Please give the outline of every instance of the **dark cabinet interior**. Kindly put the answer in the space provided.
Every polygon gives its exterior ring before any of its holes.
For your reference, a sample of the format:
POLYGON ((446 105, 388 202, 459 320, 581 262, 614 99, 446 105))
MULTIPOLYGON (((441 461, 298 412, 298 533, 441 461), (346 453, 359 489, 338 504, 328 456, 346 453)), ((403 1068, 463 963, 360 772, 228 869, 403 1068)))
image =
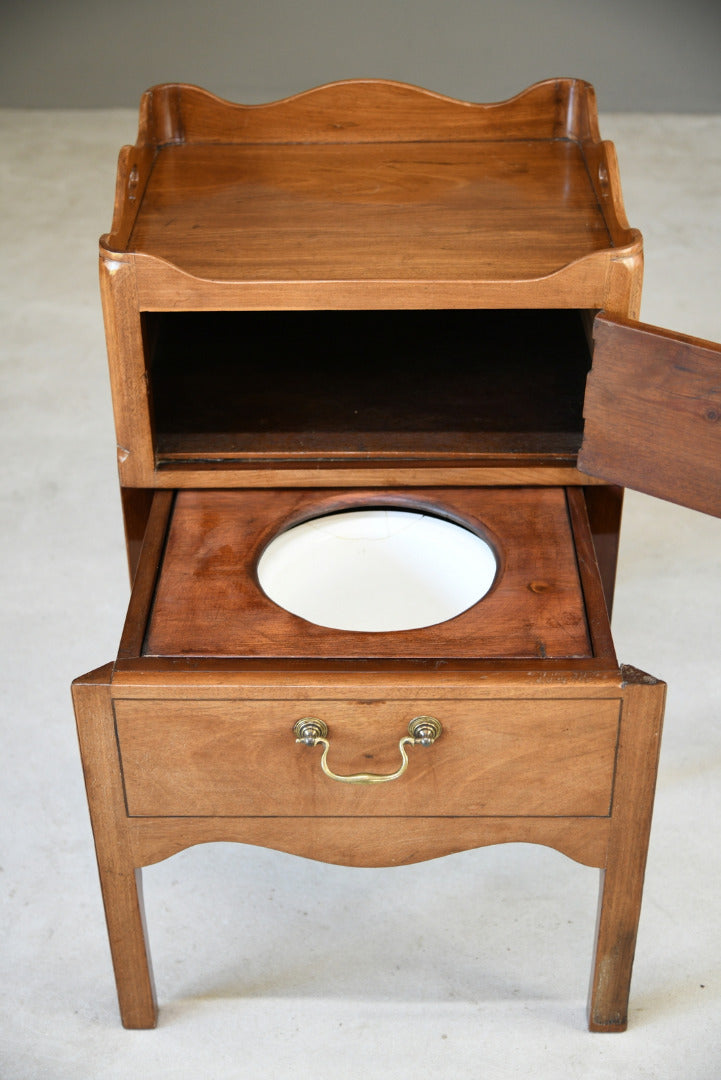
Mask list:
POLYGON ((150 312, 143 315, 157 460, 237 459, 338 457, 420 457, 449 454, 476 457, 527 456, 535 461, 574 459, 581 441, 583 393, 591 358, 582 313, 572 310, 342 310, 336 311, 150 312))

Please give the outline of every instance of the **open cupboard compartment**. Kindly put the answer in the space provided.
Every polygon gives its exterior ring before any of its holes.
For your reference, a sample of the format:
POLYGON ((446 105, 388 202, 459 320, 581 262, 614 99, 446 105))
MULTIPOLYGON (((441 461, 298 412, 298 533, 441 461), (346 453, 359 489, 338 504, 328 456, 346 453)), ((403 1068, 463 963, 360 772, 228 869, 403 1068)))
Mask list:
POLYGON ((592 478, 634 488, 711 513, 721 512, 719 346, 617 316, 570 309, 479 309, 143 312, 143 394, 136 406, 153 446, 149 464, 159 486, 177 485, 262 486, 317 483, 322 472, 354 485, 373 480, 374 469, 384 484, 416 482, 437 482, 449 468, 454 482, 507 483, 592 483, 592 478))
POLYGON ((585 321, 581 312, 558 310, 400 310, 369 310, 214 312, 147 312, 143 317, 151 424, 156 468, 208 462, 281 466, 363 461, 367 466, 387 462, 514 462, 573 465, 581 441, 583 394, 590 358, 585 321))

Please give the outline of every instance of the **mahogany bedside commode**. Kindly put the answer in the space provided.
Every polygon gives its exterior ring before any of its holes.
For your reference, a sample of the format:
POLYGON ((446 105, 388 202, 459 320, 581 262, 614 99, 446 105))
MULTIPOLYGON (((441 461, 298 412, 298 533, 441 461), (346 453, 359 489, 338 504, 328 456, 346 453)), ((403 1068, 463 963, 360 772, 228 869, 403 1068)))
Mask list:
POLYGON ((76 715, 122 1019, 128 1027, 153 1027, 156 1011, 140 895, 140 869, 198 842, 239 841, 355 867, 401 865, 489 844, 518 841, 546 844, 602 872, 589 1008, 591 1030, 625 1028, 663 715, 664 684, 616 660, 609 626, 623 485, 721 515, 720 347, 637 324, 642 268, 642 238, 625 221, 614 149, 599 139, 593 90, 583 81, 546 81, 499 105, 468 104, 394 82, 349 80, 264 106, 233 105, 189 85, 156 86, 143 97, 138 143, 121 151, 112 231, 101 239, 100 266, 132 594, 117 660, 74 682, 76 715), (486 540, 497 563, 487 596, 441 623, 389 631, 333 629, 292 613, 261 588, 257 563, 272 540, 300 523, 357 508, 423 512, 486 540))

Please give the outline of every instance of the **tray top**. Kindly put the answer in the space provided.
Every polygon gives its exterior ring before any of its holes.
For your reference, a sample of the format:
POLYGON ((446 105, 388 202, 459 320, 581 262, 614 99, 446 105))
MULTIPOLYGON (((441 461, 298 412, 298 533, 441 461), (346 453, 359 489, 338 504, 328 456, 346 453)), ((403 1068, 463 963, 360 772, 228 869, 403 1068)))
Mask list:
POLYGON ((158 256, 198 278, 232 280, 514 279, 543 277, 584 256, 614 245, 593 189, 580 145, 568 140, 470 143, 394 143, 329 146, 169 146, 159 151, 129 243, 130 251, 158 256))
MULTIPOLYGON (((401 84, 371 79, 325 86, 267 106, 236 106, 191 86, 162 86, 148 92, 143 103, 138 143, 121 154, 113 231, 100 242, 105 254, 138 259, 138 274, 148 270, 148 259, 164 272, 179 271, 190 280, 255 287, 258 303, 279 303, 267 290, 273 283, 293 288, 304 282, 316 293, 285 293, 289 306, 330 306, 326 288, 352 284, 447 288, 441 302, 408 291, 389 306, 464 306, 498 305, 473 288, 483 283, 527 285, 571 269, 580 301, 558 288, 559 303, 547 291, 535 304, 525 295, 501 306, 603 306, 609 260, 640 259, 641 237, 625 220, 613 148, 599 139, 592 88, 577 80, 548 80, 505 102, 488 105, 460 102, 401 84)), ((347 290, 337 303, 380 307, 377 295, 354 298, 347 290)), ((140 299, 148 308, 164 306, 147 288, 140 299)))

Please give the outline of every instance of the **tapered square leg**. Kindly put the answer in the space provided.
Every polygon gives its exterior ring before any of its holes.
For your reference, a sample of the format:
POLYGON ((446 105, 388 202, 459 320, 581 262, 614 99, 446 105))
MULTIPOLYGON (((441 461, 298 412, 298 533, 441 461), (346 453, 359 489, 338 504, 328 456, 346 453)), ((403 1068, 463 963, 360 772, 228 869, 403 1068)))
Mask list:
POLYGON ((76 680, 73 686, 73 696, 90 812, 122 1023, 129 1028, 153 1028, 157 1020, 157 1009, 145 929, 140 869, 133 864, 117 756, 110 691, 111 665, 76 680))
POLYGON ((666 685, 632 668, 624 668, 625 683, 608 852, 605 867, 602 871, 594 961, 590 987, 588 1017, 590 1031, 624 1031, 627 1025, 629 992, 639 918, 655 788, 666 685))

